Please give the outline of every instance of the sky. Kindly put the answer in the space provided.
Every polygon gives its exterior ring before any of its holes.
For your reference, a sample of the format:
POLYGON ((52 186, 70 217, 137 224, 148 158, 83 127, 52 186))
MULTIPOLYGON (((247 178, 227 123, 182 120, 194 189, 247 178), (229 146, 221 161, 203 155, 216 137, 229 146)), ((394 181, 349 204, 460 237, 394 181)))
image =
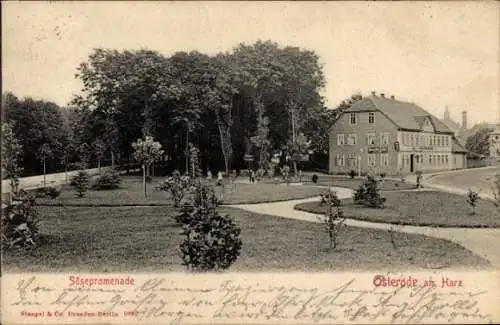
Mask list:
POLYGON ((36 2, 20 3, 11 1, 2 3, 2 91, 11 91, 19 97, 29 96, 49 100, 64 106, 83 86, 75 76, 77 66, 86 60, 93 49, 99 47, 123 50, 147 48, 168 56, 178 51, 196 50, 209 54, 230 50, 241 42, 252 43, 259 39, 277 41, 281 46, 294 45, 313 50, 320 56, 327 83, 323 93, 330 108, 357 92, 368 95, 372 91, 393 95, 398 99, 416 103, 440 118, 448 105, 453 120, 460 121, 462 111, 467 109, 470 125, 484 121, 495 123, 500 122, 500 2, 455 2, 200 2, 36 2))

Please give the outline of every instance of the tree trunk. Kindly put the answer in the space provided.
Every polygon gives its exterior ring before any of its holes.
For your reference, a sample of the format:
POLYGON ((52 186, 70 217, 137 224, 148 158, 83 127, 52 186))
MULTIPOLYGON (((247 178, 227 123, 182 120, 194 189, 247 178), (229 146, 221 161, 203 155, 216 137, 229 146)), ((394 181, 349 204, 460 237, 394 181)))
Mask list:
POLYGON ((126 169, 127 167, 126 171, 127 175, 130 175, 130 154, 127 154, 127 165, 126 169))
POLYGON ((43 160, 43 174, 44 172, 43 183, 45 189, 46 186, 46 159, 44 155, 43 160))
POLYGON ((143 186, 145 199, 147 199, 147 195, 146 182, 146 167, 143 163, 142 165, 143 175, 143 186))
POLYGON ((223 124, 218 115, 217 117, 217 121, 219 132, 221 147, 222 152, 223 154, 225 166, 225 170, 227 175, 229 174, 229 162, 231 158, 232 154, 232 145, 231 141, 230 124, 226 127, 221 124, 223 124))
POLYGON ((101 175, 101 168, 100 157, 98 160, 98 174, 101 175))
POLYGON ((112 168, 114 171, 115 159, 114 152, 112 151, 111 152, 111 156, 112 168))
POLYGON ((189 173, 189 126, 187 126, 186 135, 186 149, 185 153, 186 169, 186 173, 189 173))
POLYGON ((293 160, 294 174, 296 178, 298 174, 297 166, 297 163, 295 159, 293 160))

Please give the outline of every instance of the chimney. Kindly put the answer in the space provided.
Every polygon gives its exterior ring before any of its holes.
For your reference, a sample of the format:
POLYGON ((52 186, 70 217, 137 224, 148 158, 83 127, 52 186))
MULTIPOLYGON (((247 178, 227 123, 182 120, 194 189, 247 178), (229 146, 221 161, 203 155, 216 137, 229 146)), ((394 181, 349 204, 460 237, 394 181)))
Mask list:
POLYGON ((395 96, 393 95, 391 95, 391 99, 394 100, 395 100, 395 96))
POLYGON ((444 116, 443 116, 446 121, 450 120, 450 113, 447 105, 445 108, 444 116))
POLYGON ((463 111, 462 114, 462 129, 465 130, 467 129, 467 111, 463 111))
POLYGON ((376 96, 376 92, 374 91, 371 92, 372 96, 376 96))
POLYGON ((385 98, 385 94, 384 93, 380 93, 380 96, 383 98, 385 98))

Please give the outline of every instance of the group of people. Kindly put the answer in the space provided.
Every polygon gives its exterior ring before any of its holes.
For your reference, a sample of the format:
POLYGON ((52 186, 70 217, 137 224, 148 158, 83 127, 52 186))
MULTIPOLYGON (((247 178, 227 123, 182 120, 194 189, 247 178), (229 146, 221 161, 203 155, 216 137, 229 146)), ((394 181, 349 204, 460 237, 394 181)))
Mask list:
MULTIPOLYGON (((253 185, 256 181, 256 171, 254 170, 250 170, 248 175, 249 177, 249 182, 253 185)), ((223 175, 222 171, 218 171, 217 176, 217 180, 216 185, 219 186, 223 184, 223 175)), ((213 177, 212 173, 209 169, 207 172, 207 180, 211 181, 213 177)), ((235 180, 238 175, 239 175, 239 171, 234 170, 233 173, 233 177, 235 180)), ((301 183, 302 180, 302 170, 298 170, 298 175, 301 183)))
MULTIPOLYGON (((220 170, 217 174, 217 181, 216 185, 218 186, 222 185, 223 181, 223 175, 221 171, 220 170)), ((213 176, 211 171, 209 170, 208 169, 207 176, 207 180, 211 181, 213 176)))

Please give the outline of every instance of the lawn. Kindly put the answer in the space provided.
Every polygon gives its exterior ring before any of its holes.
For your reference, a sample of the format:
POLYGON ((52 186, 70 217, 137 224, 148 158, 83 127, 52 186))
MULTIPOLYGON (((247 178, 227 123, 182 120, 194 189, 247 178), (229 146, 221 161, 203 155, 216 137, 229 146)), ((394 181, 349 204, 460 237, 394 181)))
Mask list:
MULTIPOLYGON (((331 175, 317 174, 318 179, 316 184, 312 182, 311 175, 307 174, 302 177, 302 179, 294 178, 293 179, 294 182, 301 182, 305 185, 335 186, 339 187, 343 187, 353 189, 357 189, 364 181, 367 177, 360 178, 356 178, 352 179, 345 176, 331 175)), ((393 191, 415 189, 415 185, 397 180, 386 179, 381 182, 379 186, 381 190, 386 191, 393 191)), ((268 177, 264 177, 258 184, 267 184, 275 182, 268 177)), ((281 181, 281 177, 277 179, 281 181)))
MULTIPOLYGON (((146 205, 172 205, 169 192, 159 191, 154 189, 155 185, 164 178, 156 178, 148 185, 148 199, 144 198, 143 190, 141 180, 137 177, 123 177, 120 189, 96 191, 90 189, 83 198, 77 198, 73 189, 68 186, 63 186, 61 195, 55 199, 37 199, 38 205, 81 206, 123 206, 146 205)), ((234 204, 268 202, 297 199, 318 196, 324 189, 312 186, 299 186, 280 184, 279 185, 264 183, 256 184, 235 184, 232 190, 228 187, 216 187, 216 192, 219 196, 223 196, 224 204, 234 204)))
MULTIPOLYGON (((174 210, 170 207, 147 207, 143 208, 125 207, 40 207, 41 217, 40 228, 44 244, 37 249, 27 253, 3 250, 3 269, 8 272, 163 272, 184 270, 177 248, 182 240, 180 229, 173 220, 174 210)), ((256 214, 226 207, 221 211, 230 214, 242 230, 243 247, 241 255, 230 270, 235 271, 296 271, 393 270, 457 267, 485 268, 489 266, 488 262, 458 245, 445 240, 416 235, 395 233, 396 249, 392 246, 388 231, 348 227, 341 231, 339 240, 340 246, 336 251, 328 251, 327 237, 321 224, 256 214)))
MULTIPOLYGON (((354 189, 358 188, 362 185, 366 178, 356 178, 352 179, 347 177, 336 176, 320 175, 318 178, 318 185, 334 186, 343 187, 354 189)), ((415 189, 415 185, 404 182, 398 180, 394 180, 384 179, 379 185, 380 190, 385 191, 393 191, 415 189)), ((309 177, 306 181, 312 182, 309 177)))
MULTIPOLYGON (((387 198, 386 207, 383 209, 369 208, 362 207, 353 203, 352 199, 348 199, 344 200, 344 212, 346 217, 368 221, 389 223, 405 225, 411 225, 445 227, 500 227, 500 212, 491 201, 485 200, 479 200, 475 215, 471 214, 472 209, 466 201, 465 196, 442 192, 434 191, 414 191, 412 192, 387 192, 382 194, 387 198)), ((320 214, 324 214, 326 208, 318 202, 311 202, 297 205, 296 209, 320 214)))

